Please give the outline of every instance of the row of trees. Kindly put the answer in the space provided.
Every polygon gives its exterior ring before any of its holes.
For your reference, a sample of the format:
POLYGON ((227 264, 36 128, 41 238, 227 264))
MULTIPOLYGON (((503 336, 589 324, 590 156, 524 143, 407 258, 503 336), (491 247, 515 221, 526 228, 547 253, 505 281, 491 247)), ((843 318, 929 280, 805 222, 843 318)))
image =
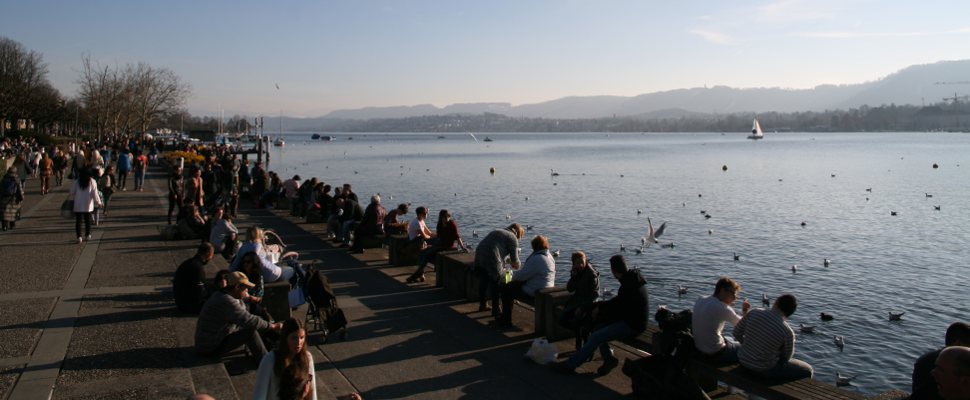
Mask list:
POLYGON ((84 106, 92 126, 99 132, 114 134, 129 132, 147 132, 152 124, 168 114, 180 113, 181 109, 191 92, 190 86, 169 69, 152 67, 144 63, 130 64, 123 67, 101 66, 91 60, 90 56, 83 56, 81 73, 77 82, 79 86, 79 100, 84 106))
POLYGON ((360 120, 337 120, 329 122, 325 129, 329 130, 354 132, 597 132, 745 132, 750 129, 753 117, 757 116, 766 131, 892 131, 963 130, 970 128, 970 105, 964 103, 942 104, 927 106, 903 105, 887 105, 876 107, 863 106, 855 109, 814 112, 767 113, 703 114, 697 113, 684 117, 646 119, 630 117, 583 119, 562 119, 511 117, 505 115, 488 113, 475 115, 437 115, 403 118, 360 120))
POLYGON ((183 126, 195 129, 194 122, 206 127, 211 122, 203 118, 194 118, 183 109, 191 92, 190 85, 169 69, 153 67, 145 63, 129 64, 122 66, 103 66, 92 60, 90 56, 83 56, 78 80, 79 90, 76 98, 67 98, 50 84, 47 67, 39 53, 27 49, 20 43, 5 37, 0 37, 0 124, 0 134, 4 133, 7 123, 15 130, 20 130, 19 121, 27 121, 26 130, 43 133, 64 134, 94 131, 98 135, 143 132, 170 122, 173 117, 184 122, 183 126))

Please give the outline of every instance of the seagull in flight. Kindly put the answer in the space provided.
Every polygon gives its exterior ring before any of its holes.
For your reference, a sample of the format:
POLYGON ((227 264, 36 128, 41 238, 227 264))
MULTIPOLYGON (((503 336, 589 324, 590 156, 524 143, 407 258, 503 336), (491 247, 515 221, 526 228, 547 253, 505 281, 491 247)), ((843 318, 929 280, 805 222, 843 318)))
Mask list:
POLYGON ((647 246, 656 243, 660 242, 656 239, 663 235, 666 226, 666 222, 662 223, 659 229, 655 230, 649 217, 648 218, 648 232, 646 237, 642 238, 642 242, 647 246))

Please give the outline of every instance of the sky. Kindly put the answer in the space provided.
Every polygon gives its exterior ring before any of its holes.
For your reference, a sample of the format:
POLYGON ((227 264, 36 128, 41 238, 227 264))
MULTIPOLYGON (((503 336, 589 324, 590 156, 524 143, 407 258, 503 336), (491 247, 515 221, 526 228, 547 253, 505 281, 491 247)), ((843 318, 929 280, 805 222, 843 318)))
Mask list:
POLYGON ((67 96, 74 96, 83 54, 102 65, 119 66, 141 62, 173 71, 193 88, 186 106, 192 114, 320 116, 337 109, 431 104, 440 107, 456 103, 503 102, 515 105, 536 103, 569 96, 615 95, 628 96, 667 90, 707 86, 808 88, 823 84, 850 84, 876 80, 911 65, 970 58, 970 2, 963 0, 741 0, 737 1, 571 0, 443 0, 435 1, 299 0, 285 1, 1 0, 0 5, 0 34, 44 56, 52 84, 67 96))

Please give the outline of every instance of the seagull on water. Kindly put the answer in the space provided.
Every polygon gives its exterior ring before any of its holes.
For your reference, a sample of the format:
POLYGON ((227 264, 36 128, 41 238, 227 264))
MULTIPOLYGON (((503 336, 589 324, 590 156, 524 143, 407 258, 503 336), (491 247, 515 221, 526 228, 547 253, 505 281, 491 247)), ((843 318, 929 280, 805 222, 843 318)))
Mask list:
POLYGON ((828 259, 827 258, 823 259, 823 266, 825 267, 829 267, 831 263, 832 262, 828 259))
POLYGON ((797 273, 798 267, 797 265, 792 265, 791 269, 792 273, 797 273))
POLYGON ((941 206, 939 205, 935 205, 934 208, 936 211, 940 211, 941 210, 941 206))
POLYGON ((851 385, 851 381, 856 377, 854 376, 844 376, 837 372, 836 377, 836 386, 840 387, 843 386, 849 386, 851 385))
POLYGON ((688 288, 683 286, 679 286, 677 291, 678 295, 682 295, 687 294, 688 290, 688 288))
POLYGON ((836 335, 835 337, 834 335, 834 342, 837 347, 841 350, 844 348, 845 342, 844 337, 840 335, 836 335))
POLYGON ((473 230, 472 234, 473 238, 478 238, 479 236, 479 234, 477 230, 473 230))
POLYGON ((713 230, 711 229, 709 229, 708 232, 709 235, 712 235, 713 234, 713 230))
POLYGON ((905 313, 906 312, 896 313, 890 312, 888 313, 889 317, 889 321, 901 321, 902 317, 905 313))
POLYGON ((815 326, 810 325, 800 324, 800 331, 803 333, 807 333, 811 334, 815 333, 815 326))
POLYGON ((642 214, 642 210, 641 209, 637 209, 637 215, 641 215, 642 214))
POLYGON ((638 255, 643 253, 644 249, 642 246, 635 249, 635 253, 638 254, 638 255))
POLYGON ((664 244, 662 244, 661 247, 664 248, 674 248, 675 246, 676 245, 672 242, 664 244))
POLYGON ((924 192, 926 198, 932 198, 933 196, 932 194, 926 193, 924 192))
POLYGON ((625 253, 626 249, 625 245, 621 244, 620 247, 620 251, 625 253))
POLYGON ((666 222, 662 223, 659 229, 655 230, 649 217, 647 217, 648 223, 648 231, 647 236, 642 238, 642 242, 647 246, 656 243, 660 242, 656 239, 663 234, 666 226, 666 222))
POLYGON ((552 252, 552 256, 555 258, 558 258, 560 255, 560 250, 556 249, 558 250, 556 250, 552 252))
POLYGON ((834 320, 834 316, 830 314, 824 313, 826 312, 821 312, 819 315, 821 320, 826 321, 830 321, 834 320))
POLYGON ((769 298, 768 297, 766 293, 763 293, 762 298, 762 304, 766 307, 770 306, 769 298))
POLYGON ((736 252, 734 253, 733 254, 734 261, 740 261, 740 254, 739 256, 736 252))

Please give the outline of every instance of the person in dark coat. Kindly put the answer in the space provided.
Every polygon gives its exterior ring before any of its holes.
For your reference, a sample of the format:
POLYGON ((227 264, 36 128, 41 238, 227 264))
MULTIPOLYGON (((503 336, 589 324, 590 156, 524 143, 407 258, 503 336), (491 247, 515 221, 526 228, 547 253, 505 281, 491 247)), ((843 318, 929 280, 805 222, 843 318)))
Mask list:
POLYGON ((647 323, 648 297, 645 280, 637 269, 628 269, 624 258, 620 254, 610 258, 612 274, 621 282, 617 296, 607 301, 598 302, 593 305, 591 313, 595 326, 585 344, 566 361, 554 363, 552 367, 557 371, 571 373, 589 358, 598 347, 603 359, 603 365, 596 371, 600 375, 605 375, 618 365, 618 360, 614 355, 609 343, 612 340, 620 340, 638 335, 646 329, 647 323))
POLYGON ((214 251, 212 245, 208 243, 202 243, 199 247, 197 253, 191 258, 182 263, 176 270, 173 281, 173 289, 176 306, 181 312, 195 314, 199 312, 207 297, 208 292, 205 283, 206 279, 204 266, 213 258, 214 251))
POLYGON ((590 333, 582 328, 589 325, 591 307, 599 296, 599 274, 593 266, 588 261, 585 254, 580 250, 571 254, 572 267, 566 290, 572 294, 565 304, 559 321, 559 325, 574 331, 576 335, 576 351, 580 349, 590 333))
MULTIPOLYGON (((937 359, 943 348, 927 352, 916 360, 912 374, 912 391, 911 400, 931 400, 942 399, 938 390, 938 385, 936 380, 932 373, 937 359)), ((948 327, 945 336, 945 347, 954 346, 959 346, 970 347, 970 324, 962 322, 955 322, 948 327)))

